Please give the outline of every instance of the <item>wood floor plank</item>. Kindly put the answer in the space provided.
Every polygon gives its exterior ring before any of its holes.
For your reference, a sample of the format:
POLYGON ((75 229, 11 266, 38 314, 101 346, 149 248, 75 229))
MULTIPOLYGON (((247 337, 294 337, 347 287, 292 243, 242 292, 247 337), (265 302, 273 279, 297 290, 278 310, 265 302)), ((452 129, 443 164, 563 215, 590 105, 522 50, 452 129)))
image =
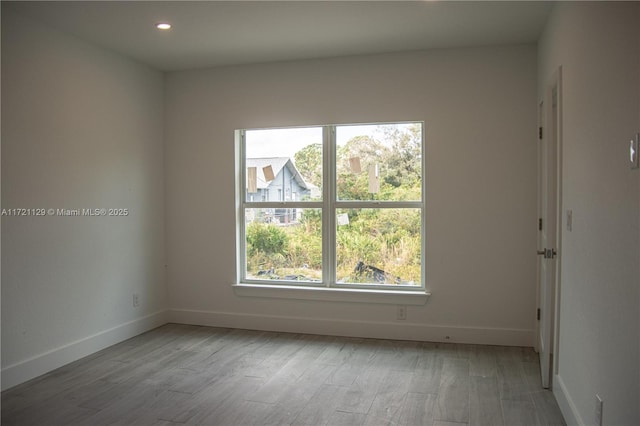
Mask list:
POLYGON ((157 389, 152 393, 148 388, 144 391, 137 390, 126 395, 117 402, 88 418, 83 420, 82 425, 86 426, 108 424, 147 425, 155 423, 160 420, 164 420, 171 415, 173 406, 188 399, 191 395, 157 389))
POLYGON ((70 398, 74 398, 77 405, 86 408, 91 408, 97 410, 101 410, 107 407, 116 401, 124 397, 129 392, 136 387, 138 382, 136 379, 121 383, 115 383, 104 381, 95 382, 79 391, 78 395, 74 394, 70 398))
POLYGON ((467 345, 455 343, 439 343, 435 345, 438 352, 442 357, 448 358, 452 358, 469 359, 470 345, 467 345))
POLYGON ((441 420, 462 423, 468 423, 469 417, 469 394, 470 390, 469 369, 469 364, 468 359, 458 358, 445 358, 442 371, 442 375, 436 405, 435 416, 436 420, 441 420))
POLYGON ((429 426, 433 424, 434 418, 434 407, 438 396, 434 394, 412 393, 408 393, 406 397, 399 417, 398 424, 405 426, 411 426, 416 425, 429 426))
POLYGON ((401 341, 397 342, 387 341, 381 341, 376 351, 372 360, 373 365, 378 367, 387 368, 394 370, 409 371, 413 371, 417 363, 418 355, 420 350, 418 342, 413 342, 401 341))
POLYGON ((263 381, 261 378, 251 377, 242 377, 237 380, 236 385, 230 388, 228 392, 216 407, 205 417, 197 415, 188 420, 187 424, 203 424, 207 425, 214 424, 233 424, 236 418, 243 414, 241 410, 245 407, 242 403, 246 400, 244 398, 245 394, 253 392, 262 385, 263 381))
POLYGON ((489 377, 477 376, 470 376, 470 391, 469 426, 504 426, 504 421, 502 415, 502 409, 500 399, 500 395, 496 376, 489 377))
POLYGON ((320 363, 332 365, 341 365, 347 362, 353 355, 357 349, 357 345, 362 344, 363 339, 357 338, 332 338, 332 340, 325 345, 325 350, 320 355, 316 361, 320 363))
POLYGON ((442 426, 520 424, 565 425, 552 393, 541 389, 537 358, 531 348, 514 348, 319 336, 169 324, 103 350, 1 393, 1 421, 3 425, 55 426, 60 425, 96 426, 106 424, 157 426, 194 425, 280 425, 284 424, 353 425, 401 425, 442 426))
POLYGON ((34 409, 30 407, 14 412, 10 415, 5 416, 4 410, 4 405, 3 410, 1 423, 3 426, 46 425, 63 425, 78 424, 96 414, 97 410, 82 407, 54 398, 48 400, 46 403, 38 404, 38 408, 34 409))
MULTIPOLYGON (((274 366, 278 365, 279 369, 254 394, 247 397, 247 400, 269 403, 276 403, 289 389, 287 388, 302 378, 304 374, 307 370, 316 366, 322 366, 322 364, 314 364, 313 362, 320 354, 321 350, 313 345, 298 348, 293 353, 285 352, 281 355, 275 356, 270 361, 274 366)), ((335 370, 335 366, 327 366, 321 369, 330 372, 335 370)), ((246 374, 254 375, 255 371, 246 374)), ((302 345, 302 340, 297 342, 302 345)))
MULTIPOLYGON (((312 364, 296 381, 294 376, 289 376, 292 382, 282 382, 282 388, 276 389, 272 388, 276 396, 273 408, 265 418, 265 424, 289 424, 293 423, 303 410, 310 404, 317 393, 324 384, 328 376, 335 370, 336 366, 320 364, 312 364)), ((255 396, 246 396, 247 400, 256 400, 255 396)), ((262 392, 264 388, 260 388, 259 392, 262 392)))
POLYGON ((124 392, 118 397, 110 398, 103 408, 96 412, 94 415, 79 424, 90 426, 107 425, 116 423, 129 424, 134 423, 136 417, 140 416, 146 413, 155 418, 153 413, 148 413, 147 408, 158 398, 165 392, 164 390, 142 385, 133 387, 129 390, 124 392))
POLYGON ((409 388, 409 392, 418 393, 428 393, 437 394, 440 384, 444 358, 438 355, 437 347, 429 345, 422 345, 418 360, 414 369, 409 388))
POLYGON ((445 421, 437 420, 434 422, 434 426, 465 426, 468 424, 466 423, 451 422, 445 421))
POLYGON ((386 418, 378 417, 374 416, 376 415, 369 414, 365 417, 365 420, 363 424, 365 426, 397 426, 397 422, 395 420, 386 418))
POLYGON ((225 410, 218 412, 214 412, 200 424, 223 425, 261 426, 267 424, 264 420, 273 409, 273 404, 264 403, 244 400, 240 398, 233 398, 233 405, 228 405, 225 410))
POLYGON ((339 386, 323 384, 318 391, 313 396, 303 409, 294 420, 292 424, 297 426, 300 425, 318 425, 329 424, 330 419, 334 413, 336 408, 340 401, 344 398, 347 388, 339 386))
POLYGON ((360 426, 364 424, 367 415, 360 413, 355 413, 338 411, 334 411, 328 421, 327 424, 331 426, 360 426))
POLYGON ((539 390, 531 394, 531 395, 540 424, 547 426, 566 426, 566 422, 565 422, 558 405, 552 392, 548 390, 539 390))
POLYGON ((348 388, 343 400, 338 406, 336 410, 357 413, 368 414, 370 408, 375 398, 379 387, 384 379, 387 375, 389 370, 370 367, 372 368, 365 368, 361 373, 348 388))
POLYGON ((541 389, 541 385, 535 385, 540 383, 538 367, 533 363, 519 361, 509 358, 499 359, 497 361, 497 375, 500 394, 501 399, 516 400, 530 400, 529 396, 531 392, 541 389))
POLYGON ((505 424, 511 426, 542 426, 538 419, 534 404, 529 397, 528 399, 516 400, 502 400, 503 413, 505 424))
POLYGON ((2 419, 21 410, 39 404, 43 404, 52 399, 71 392, 80 387, 91 384, 112 370, 121 366, 121 362, 102 359, 102 357, 96 357, 92 363, 80 364, 80 372, 74 372, 66 366, 62 368, 63 372, 56 370, 13 388, 8 392, 2 392, 2 419))
POLYGON ((221 337, 225 342, 219 346, 208 356, 193 358, 189 363, 180 365, 181 367, 201 374, 208 374, 212 372, 216 374, 236 369, 237 360, 242 359, 246 356, 253 355, 260 351, 261 347, 268 343, 269 337, 264 338, 264 333, 260 332, 252 332, 245 330, 235 330, 221 337))
POLYGON ((343 386, 349 386, 353 385, 356 379, 364 373, 366 369, 370 367, 373 359, 380 343, 379 341, 364 340, 355 344, 348 359, 336 369, 334 373, 327 380, 327 384, 343 386))
POLYGON ((214 381, 206 387, 193 395, 189 399, 176 403, 172 412, 163 419, 175 422, 197 424, 209 416, 225 403, 227 399, 243 392, 253 392, 257 386, 261 384, 261 379, 241 376, 223 376, 220 380, 214 381))
MULTIPOLYGON (((288 335, 280 338, 273 352, 252 368, 244 373, 248 376, 266 378, 270 378, 280 371, 295 353, 299 351, 304 343, 299 335, 288 335)), ((261 401, 265 403, 269 401, 261 401)))
POLYGON ((182 424, 163 420, 156 420, 155 422, 150 424, 150 426, 179 426, 182 424))
POLYGON ((412 373, 407 371, 389 370, 378 387, 378 390, 369 410, 368 414, 380 419, 387 419, 391 420, 398 419, 407 396, 412 373))
POLYGON ((473 347, 469 352, 469 365, 470 369, 468 373, 472 376, 491 377, 496 377, 497 373, 497 355, 494 347, 490 346, 483 346, 479 345, 473 347))
POLYGON ((538 362, 538 357, 532 348, 505 346, 496 346, 496 352, 498 359, 505 360, 524 362, 538 362))
POLYGON ((195 329, 191 326, 175 324, 168 324, 167 329, 160 333, 155 330, 145 333, 141 337, 140 344, 129 347, 111 359, 126 362, 137 362, 146 357, 150 358, 154 357, 154 351, 159 350, 165 351, 170 348, 173 342, 178 341, 186 341, 190 340, 189 334, 195 329))
POLYGON ((541 375, 539 362, 522 362, 523 374, 525 381, 527 390, 532 393, 537 391, 541 389, 542 387, 541 375))

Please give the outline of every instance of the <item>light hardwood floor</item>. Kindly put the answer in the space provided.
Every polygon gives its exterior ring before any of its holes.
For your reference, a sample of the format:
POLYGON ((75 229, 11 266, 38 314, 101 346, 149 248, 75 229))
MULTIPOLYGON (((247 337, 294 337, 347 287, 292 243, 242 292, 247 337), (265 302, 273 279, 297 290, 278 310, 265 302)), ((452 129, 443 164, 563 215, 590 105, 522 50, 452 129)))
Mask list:
POLYGON ((422 425, 442 426, 481 425, 565 425, 552 393, 541 388, 537 357, 531 348, 468 345, 352 338, 265 332, 169 324, 104 350, 2 393, 1 425, 82 425, 127 424, 164 426, 185 424, 224 425, 422 425))

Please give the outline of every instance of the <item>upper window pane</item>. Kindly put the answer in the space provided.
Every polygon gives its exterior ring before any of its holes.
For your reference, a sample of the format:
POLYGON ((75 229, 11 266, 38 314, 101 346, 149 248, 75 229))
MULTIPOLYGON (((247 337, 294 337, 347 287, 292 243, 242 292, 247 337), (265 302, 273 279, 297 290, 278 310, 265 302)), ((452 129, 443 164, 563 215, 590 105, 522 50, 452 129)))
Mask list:
POLYGON ((245 137, 245 152, 246 176, 245 201, 250 202, 283 202, 316 201, 321 200, 322 194, 322 143, 323 139, 321 127, 302 128, 247 130, 245 137))
POLYGON ((336 126, 336 183, 338 200, 348 201, 363 200, 394 201, 421 201, 422 194, 422 123, 395 123, 393 124, 356 125, 336 126))

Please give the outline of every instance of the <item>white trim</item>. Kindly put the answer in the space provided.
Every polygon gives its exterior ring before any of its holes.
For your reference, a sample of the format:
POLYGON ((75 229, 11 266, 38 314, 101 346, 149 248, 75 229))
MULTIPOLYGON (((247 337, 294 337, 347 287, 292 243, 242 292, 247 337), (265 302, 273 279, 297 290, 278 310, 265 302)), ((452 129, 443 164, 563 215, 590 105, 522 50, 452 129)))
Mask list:
POLYGON ((2 391, 27 381, 91 354, 167 323, 167 311, 160 311, 128 322, 86 337, 3 368, 1 372, 1 387, 2 391))
POLYGON ((340 320, 325 318, 312 318, 272 315, 260 315, 248 313, 239 313, 178 309, 169 309, 169 322, 184 324, 245 329, 354 337, 440 342, 448 342, 510 346, 532 346, 534 335, 534 329, 514 329, 469 327, 421 324, 402 321, 370 321, 340 320))
POLYGON ((556 221, 558 227, 556 235, 556 242, 558 257, 556 264, 556 276, 554 300, 554 310, 553 337, 554 335, 553 349, 554 353, 552 371, 554 376, 559 374, 560 342, 561 295, 562 283, 561 285, 563 259, 562 240, 565 230, 563 193, 563 116, 562 66, 559 66, 554 75, 555 80, 556 98, 556 161, 556 180, 557 212, 558 216, 556 221))
POLYGON ((236 296, 276 298, 282 299, 313 300, 341 302, 377 303, 386 304, 415 305, 425 305, 431 293, 423 291, 405 291, 369 289, 340 288, 289 286, 278 286, 274 285, 241 283, 232 285, 236 296))
MULTIPOLYGON (((424 292, 426 267, 424 246, 426 239, 426 186, 424 172, 421 182, 421 199, 417 201, 383 200, 339 200, 337 194, 337 174, 336 170, 338 145, 336 127, 340 126, 385 125, 404 125, 420 124, 421 133, 421 165, 423 172, 426 168, 425 122, 421 120, 411 121, 337 124, 283 127, 275 127, 270 129, 289 129, 322 128, 322 147, 323 193, 321 201, 290 201, 268 202, 247 201, 247 172, 246 132, 259 129, 239 129, 235 131, 236 189, 236 282, 254 284, 254 280, 247 275, 246 233, 247 223, 245 216, 246 209, 269 208, 307 208, 320 209, 322 213, 322 258, 323 286, 329 288, 340 288, 349 287, 359 290, 359 284, 351 283, 338 283, 336 278, 337 260, 336 254, 337 234, 335 221, 337 209, 418 209, 421 216, 420 240, 422 248, 421 255, 419 289, 424 292)), ((392 289, 393 285, 383 284, 392 289)), ((327 300, 315 298, 311 300, 327 300)))
POLYGON ((568 426, 577 425, 581 426, 586 424, 581 418, 575 405, 562 379, 559 375, 553 375, 553 393, 555 397, 566 423, 568 426))

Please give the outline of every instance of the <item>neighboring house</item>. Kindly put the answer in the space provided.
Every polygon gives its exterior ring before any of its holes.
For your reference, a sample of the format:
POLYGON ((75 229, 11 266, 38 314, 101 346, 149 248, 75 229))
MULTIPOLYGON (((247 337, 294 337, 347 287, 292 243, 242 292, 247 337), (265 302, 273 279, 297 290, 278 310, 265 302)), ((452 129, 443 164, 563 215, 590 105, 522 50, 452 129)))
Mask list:
MULTIPOLYGON (((307 183, 294 164, 290 157, 270 157, 268 158, 247 158, 246 163, 247 170, 252 167, 256 167, 256 192, 250 193, 247 186, 247 200, 257 202, 299 201, 311 195, 313 185, 307 183), (275 179, 268 181, 265 175, 265 171, 270 165, 275 179)), ((275 208, 277 209, 269 209, 263 214, 272 216, 271 221, 279 223, 290 223, 298 221, 299 210, 290 208, 286 209, 275 208)))

